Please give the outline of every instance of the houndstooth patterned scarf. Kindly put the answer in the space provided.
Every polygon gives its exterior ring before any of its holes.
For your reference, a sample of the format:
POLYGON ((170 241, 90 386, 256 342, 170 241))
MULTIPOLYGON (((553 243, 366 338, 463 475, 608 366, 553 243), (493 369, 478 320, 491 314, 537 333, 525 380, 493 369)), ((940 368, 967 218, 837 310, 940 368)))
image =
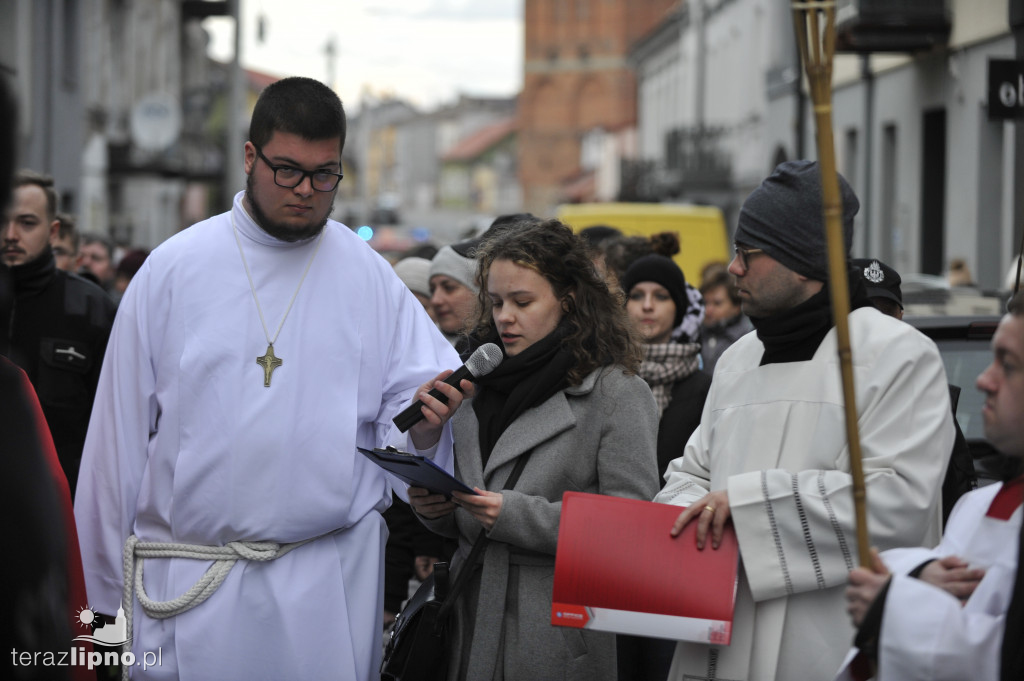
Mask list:
POLYGON ((671 385, 697 371, 700 347, 699 343, 670 343, 644 345, 645 355, 639 370, 639 375, 649 384, 656 399, 660 412, 663 412, 671 400, 671 385))

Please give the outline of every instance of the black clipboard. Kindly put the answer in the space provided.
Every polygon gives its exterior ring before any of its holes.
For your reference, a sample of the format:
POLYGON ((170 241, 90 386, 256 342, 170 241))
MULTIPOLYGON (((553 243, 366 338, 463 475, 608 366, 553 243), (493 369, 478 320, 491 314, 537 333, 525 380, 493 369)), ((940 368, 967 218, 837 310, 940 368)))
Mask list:
POLYGON ((436 493, 441 493, 450 498, 453 491, 476 494, 476 492, 429 459, 423 456, 400 451, 391 447, 384 449, 377 448, 370 450, 357 446, 357 450, 373 462, 402 480, 411 486, 422 487, 436 493))

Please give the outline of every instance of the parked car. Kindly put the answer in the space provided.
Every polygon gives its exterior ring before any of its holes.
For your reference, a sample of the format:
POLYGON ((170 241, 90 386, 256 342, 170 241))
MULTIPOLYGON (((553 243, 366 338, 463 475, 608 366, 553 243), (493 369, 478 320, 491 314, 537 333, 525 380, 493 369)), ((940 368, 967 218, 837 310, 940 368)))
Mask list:
POLYGON ((990 314, 979 316, 908 316, 903 319, 935 341, 944 362, 948 382, 961 388, 956 413, 956 417, 971 452, 980 485, 990 484, 1001 479, 1000 465, 1003 459, 985 439, 984 428, 981 412, 985 397, 976 387, 976 378, 992 361, 991 341, 1001 316, 990 314))
POLYGON ((907 274, 902 276, 901 285, 906 316, 944 316, 981 317, 1002 314, 1005 310, 1006 295, 1002 292, 982 289, 975 286, 962 286, 950 287, 945 277, 925 274, 907 274))

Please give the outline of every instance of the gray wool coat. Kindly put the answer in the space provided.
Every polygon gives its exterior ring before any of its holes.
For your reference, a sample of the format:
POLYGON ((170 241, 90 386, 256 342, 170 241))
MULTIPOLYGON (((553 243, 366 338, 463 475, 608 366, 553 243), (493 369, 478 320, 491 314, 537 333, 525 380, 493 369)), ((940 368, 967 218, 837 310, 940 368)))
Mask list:
MULTIPOLYGON (((453 418, 456 475, 469 485, 500 492, 520 456, 531 455, 514 490, 503 492, 502 510, 490 533, 482 564, 461 596, 455 612, 449 680, 578 679, 582 681, 613 680, 617 677, 614 634, 558 627, 550 625, 555 555, 563 493, 570 490, 650 500, 659 491, 656 456, 658 409, 648 385, 636 375, 627 376, 620 367, 606 367, 589 374, 580 385, 563 390, 540 405, 525 412, 507 428, 494 447, 486 468, 482 468, 476 415, 468 399, 453 418)), ((459 570, 482 527, 468 512, 458 508, 454 513, 425 523, 437 532, 460 539, 452 568, 459 570)))

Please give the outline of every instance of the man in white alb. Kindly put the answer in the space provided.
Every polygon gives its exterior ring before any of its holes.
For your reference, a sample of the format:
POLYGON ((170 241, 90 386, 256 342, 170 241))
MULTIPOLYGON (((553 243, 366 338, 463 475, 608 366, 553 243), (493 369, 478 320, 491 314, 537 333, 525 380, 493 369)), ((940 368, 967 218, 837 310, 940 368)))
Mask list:
MULTIPOLYGON (((847 651, 854 632, 844 614, 843 592, 848 572, 858 562, 843 400, 828 282, 820 177, 816 162, 783 162, 743 203, 735 236, 736 254, 728 269, 737 279, 742 308, 757 331, 739 338, 718 360, 700 424, 666 472, 666 485, 654 500, 688 506, 670 530, 675 536, 687 522, 697 522, 698 548, 716 549, 726 521, 735 526, 741 561, 731 642, 727 647, 679 642, 669 677, 673 681, 714 678, 736 681, 782 681, 831 678, 847 651)), ((944 367, 934 343, 913 328, 879 312, 871 305, 859 276, 851 270, 849 323, 859 429, 868 500, 868 523, 873 541, 883 548, 914 544, 938 540, 939 491, 954 436, 944 367)), ((840 177, 845 248, 849 254, 858 202, 850 186, 840 177)))
POLYGON ((397 483, 356 451, 356 447, 395 446, 419 451, 451 470, 451 436, 446 421, 462 401, 458 391, 436 380, 461 361, 390 266, 344 225, 328 220, 341 172, 346 118, 340 101, 328 87, 306 78, 287 78, 265 88, 255 107, 245 151, 246 190, 236 196, 231 210, 182 231, 152 252, 126 292, 109 342, 84 453, 76 504, 90 608, 112 615, 124 602, 134 654, 160 650, 161 665, 131 672, 138 678, 223 679, 235 678, 370 679, 378 673, 382 606, 382 554, 387 531, 381 516, 397 483), (391 419, 416 396, 425 401, 425 418, 402 436, 391 419), (122 564, 130 571, 144 564, 142 584, 123 587, 122 564), (434 385, 449 399, 448 407, 425 393, 434 385), (210 586, 200 593, 192 589, 209 569, 210 586), (187 546, 168 558, 172 543, 187 546))

